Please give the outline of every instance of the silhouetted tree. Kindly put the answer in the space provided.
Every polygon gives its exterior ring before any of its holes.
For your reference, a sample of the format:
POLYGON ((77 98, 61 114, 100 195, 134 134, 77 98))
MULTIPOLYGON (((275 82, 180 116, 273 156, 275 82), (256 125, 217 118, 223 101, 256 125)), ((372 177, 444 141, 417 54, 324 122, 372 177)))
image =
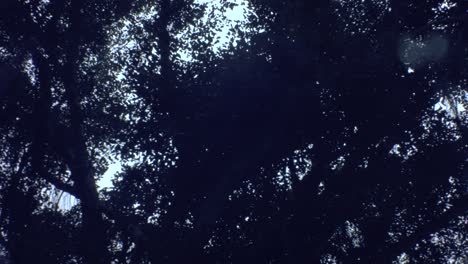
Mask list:
POLYGON ((13 263, 332 263, 438 263, 467 260, 466 222, 468 206, 466 156, 467 96, 466 1, 341 1, 257 0, 239 2, 222 0, 211 3, 191 0, 91 1, 5 1, 0 3, 0 140, 3 152, 0 156, 1 242, 13 263), (228 19, 227 12, 242 3, 246 18, 230 26, 222 47, 216 34, 228 19), (99 191, 96 184, 114 158, 124 167, 114 176, 113 187, 99 191), (64 192, 77 198, 79 203, 68 209, 50 203, 64 192))

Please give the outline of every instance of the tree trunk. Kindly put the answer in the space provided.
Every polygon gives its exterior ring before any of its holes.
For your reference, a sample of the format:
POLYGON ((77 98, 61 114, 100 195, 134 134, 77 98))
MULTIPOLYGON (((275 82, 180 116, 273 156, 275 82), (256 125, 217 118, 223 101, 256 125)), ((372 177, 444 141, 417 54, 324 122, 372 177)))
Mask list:
POLYGON ((77 78, 78 66, 80 62, 80 57, 79 50, 81 30, 80 31, 81 19, 81 1, 75 0, 71 6, 72 10, 71 15, 70 44, 67 56, 67 61, 63 77, 63 81, 66 91, 67 100, 70 107, 70 140, 71 159, 69 165, 72 179, 80 200, 82 216, 82 231, 81 246, 83 257, 85 263, 110 263, 107 242, 105 226, 96 183, 94 177, 94 173, 90 157, 87 150, 85 137, 83 129, 84 118, 81 103, 80 91, 77 78))
POLYGON ((96 183, 94 177, 94 173, 89 154, 87 150, 86 143, 82 128, 83 120, 83 116, 80 101, 79 91, 76 83, 75 70, 77 65, 75 60, 71 60, 68 64, 67 71, 64 77, 64 82, 70 107, 71 121, 70 137, 71 141, 69 143, 72 157, 69 165, 73 181, 81 203, 83 236, 82 239, 82 247, 85 263, 109 263, 108 256, 106 233, 103 217, 100 207, 99 197, 96 183))

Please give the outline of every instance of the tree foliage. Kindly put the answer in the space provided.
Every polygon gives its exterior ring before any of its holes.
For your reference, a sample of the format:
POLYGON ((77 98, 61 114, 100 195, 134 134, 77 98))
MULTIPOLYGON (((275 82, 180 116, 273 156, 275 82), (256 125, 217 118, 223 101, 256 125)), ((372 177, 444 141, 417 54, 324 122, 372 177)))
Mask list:
POLYGON ((12 263, 436 263, 463 263, 468 260, 467 217, 468 204, 467 147, 467 17, 465 1, 448 0, 402 1, 386 0, 350 1, 251 0, 247 1, 141 0, 135 1, 45 0, 8 0, 0 2, 0 196, 1 258, 12 263), (98 182, 113 162, 123 165, 110 188, 98 188, 98 182), (243 10, 244 19, 231 21, 228 14, 234 10, 243 10), (77 202, 64 207, 63 197, 73 197, 77 202))

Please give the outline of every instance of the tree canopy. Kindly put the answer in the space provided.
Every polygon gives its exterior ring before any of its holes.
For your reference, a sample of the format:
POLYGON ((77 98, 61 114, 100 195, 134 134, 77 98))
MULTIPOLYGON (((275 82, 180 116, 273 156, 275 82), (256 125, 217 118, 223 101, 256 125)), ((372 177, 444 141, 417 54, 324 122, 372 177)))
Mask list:
POLYGON ((0 251, 0 263, 435 263, 468 263, 468 174, 467 163, 468 57, 468 8, 465 0, 337 0, 333 1, 269 0, 0 0, 0 251), (113 163, 121 164, 123 169, 112 176, 112 187, 99 188, 98 184, 113 163), (231 18, 234 9, 242 18, 231 18))

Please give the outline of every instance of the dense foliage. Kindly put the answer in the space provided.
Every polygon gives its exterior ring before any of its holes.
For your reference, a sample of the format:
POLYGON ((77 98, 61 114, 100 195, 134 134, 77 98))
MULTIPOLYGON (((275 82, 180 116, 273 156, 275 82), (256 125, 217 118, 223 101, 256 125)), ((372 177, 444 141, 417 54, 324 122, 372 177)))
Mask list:
POLYGON ((468 59, 468 8, 465 0, 337 0, 333 1, 267 0, 231 1, 159 0, 1 0, 0 11, 0 262, 10 263, 468 263, 468 176, 467 162, 468 59), (112 178, 112 187, 98 188, 98 183, 113 162, 123 166, 112 178), (234 10, 244 18, 233 19, 234 10))

